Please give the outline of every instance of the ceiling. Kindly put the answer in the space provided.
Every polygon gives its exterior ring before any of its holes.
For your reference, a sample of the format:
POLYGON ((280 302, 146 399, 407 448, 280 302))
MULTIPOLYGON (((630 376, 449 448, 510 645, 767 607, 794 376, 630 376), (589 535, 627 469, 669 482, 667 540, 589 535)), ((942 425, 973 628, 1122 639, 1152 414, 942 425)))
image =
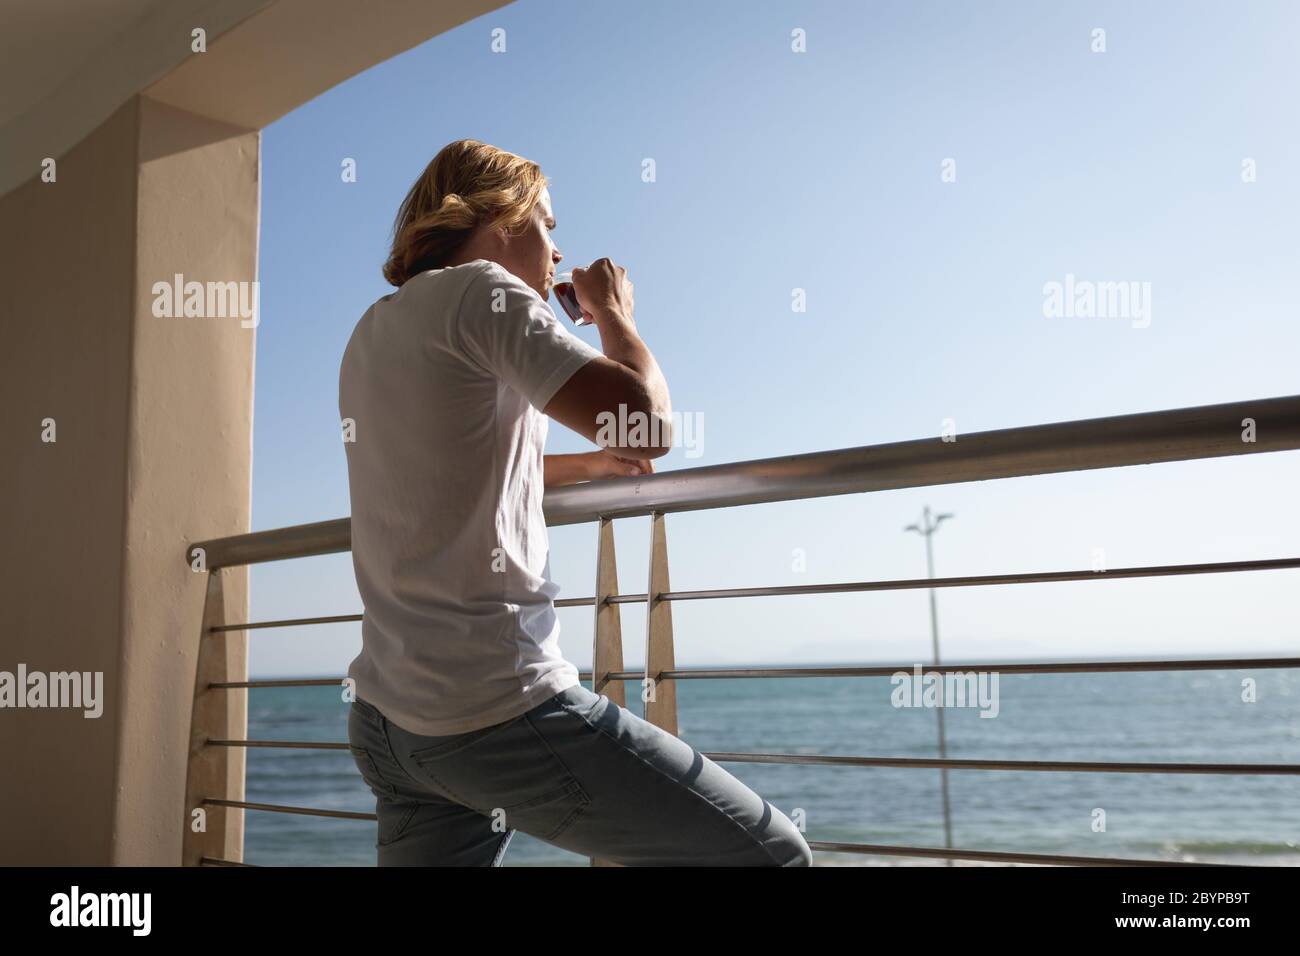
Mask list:
POLYGON ((191 57, 191 32, 197 25, 207 29, 208 45, 253 14, 281 0, 0 0, 0 196, 38 174, 44 157, 58 157, 111 116, 116 109, 191 57))
POLYGON ((39 176, 44 158, 61 156, 137 95, 240 129, 258 129, 346 79, 413 46, 506 4, 507 0, 0 0, 0 196, 39 176), (192 30, 204 27, 208 46, 201 54, 192 50, 192 30))
POLYGON ((6 0, 0 0, 0 129, 38 104, 71 77, 101 49, 108 47, 137 20, 148 15, 152 9, 165 5, 169 0, 6 0))

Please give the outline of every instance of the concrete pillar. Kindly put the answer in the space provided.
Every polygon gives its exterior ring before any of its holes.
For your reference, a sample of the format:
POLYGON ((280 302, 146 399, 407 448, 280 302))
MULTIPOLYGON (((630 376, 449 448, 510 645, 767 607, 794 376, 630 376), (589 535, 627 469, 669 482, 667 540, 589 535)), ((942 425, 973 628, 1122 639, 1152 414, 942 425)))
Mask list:
MULTIPOLYGON (((0 280, 5 357, 0 414, 13 456, 0 473, 0 499, 6 503, 0 597, 5 638, 0 670, 103 673, 102 715, 88 719, 80 709, 0 708, 0 865, 152 865, 180 863, 192 694, 207 575, 189 571, 182 559, 187 541, 248 531, 250 514, 253 359, 256 330, 236 318, 155 316, 153 284, 160 281, 251 282, 256 279, 260 133, 215 122, 137 95, 57 162, 55 182, 34 178, 0 198, 0 280), (53 419, 55 442, 42 441, 46 419, 53 419)), ((225 571, 225 600, 230 613, 247 618, 247 570, 225 571)), ((242 694, 231 694, 230 736, 246 737, 242 694)), ((232 643, 231 679, 246 679, 246 642, 232 643)), ((235 771, 242 791, 242 752, 235 771)))

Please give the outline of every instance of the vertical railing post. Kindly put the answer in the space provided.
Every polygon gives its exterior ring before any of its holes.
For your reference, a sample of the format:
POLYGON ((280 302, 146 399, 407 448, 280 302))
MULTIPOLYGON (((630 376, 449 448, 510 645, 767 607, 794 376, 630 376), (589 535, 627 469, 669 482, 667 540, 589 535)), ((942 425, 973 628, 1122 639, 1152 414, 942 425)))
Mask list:
POLYGON ((244 809, 203 804, 206 799, 244 800, 245 747, 209 746, 208 739, 247 739, 247 690, 212 689, 212 683, 247 680, 246 632, 239 631, 211 631, 229 620, 222 568, 207 572, 207 587, 198 647, 192 710, 183 826, 182 865, 195 866, 205 857, 243 862, 244 809))
POLYGON ((674 645, 670 602, 662 600, 659 595, 670 590, 669 570, 664 513, 651 512, 650 548, 646 620, 645 681, 643 692, 645 703, 645 720, 677 736, 678 731, 675 679, 659 679, 661 673, 674 669, 674 645))
POLYGON ((619 706, 626 707, 625 685, 622 680, 610 681, 608 674, 624 669, 620 612, 619 605, 608 602, 609 597, 618 595, 618 587, 613 520, 603 517, 598 520, 597 564, 593 642, 592 691, 597 694, 603 694, 619 706))
MULTIPOLYGON (((603 694, 614 704, 626 708, 626 691, 623 679, 611 680, 608 675, 624 669, 620 613, 619 605, 607 602, 609 598, 618 594, 618 587, 613 519, 602 517, 598 520, 598 539, 597 544, 592 666, 592 691, 597 694, 603 694)), ((618 866, 619 864, 593 857, 590 861, 592 866, 618 866)))

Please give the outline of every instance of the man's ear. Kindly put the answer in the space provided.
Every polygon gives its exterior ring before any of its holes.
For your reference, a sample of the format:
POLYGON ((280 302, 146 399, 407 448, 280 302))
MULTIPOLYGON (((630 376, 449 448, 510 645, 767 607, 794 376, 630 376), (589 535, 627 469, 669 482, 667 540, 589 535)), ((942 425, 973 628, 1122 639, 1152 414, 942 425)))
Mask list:
POLYGON ((510 249, 511 245, 512 237, 508 228, 503 226, 492 229, 492 234, 494 243, 497 249, 503 253, 510 249))

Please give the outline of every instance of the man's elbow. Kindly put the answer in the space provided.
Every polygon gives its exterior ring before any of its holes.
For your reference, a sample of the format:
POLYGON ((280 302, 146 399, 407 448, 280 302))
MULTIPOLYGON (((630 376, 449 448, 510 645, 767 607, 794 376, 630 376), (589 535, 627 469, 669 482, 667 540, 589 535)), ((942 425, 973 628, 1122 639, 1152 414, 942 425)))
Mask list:
POLYGON ((630 448, 626 453, 628 457, 634 457, 640 459, 653 459, 662 457, 668 454, 672 447, 670 426, 666 426, 669 432, 668 436, 660 442, 651 443, 643 447, 630 448))
POLYGON ((614 427, 603 428, 597 438, 597 443, 620 455, 641 459, 659 458, 667 454, 673 446, 672 408, 665 402, 657 402, 647 389, 642 388, 620 403, 618 415, 604 415, 606 423, 614 427))
POLYGON ((671 420, 667 418, 661 419, 648 414, 628 411, 629 425, 622 434, 597 434, 597 444, 610 451, 625 457, 640 459, 654 459, 667 455, 673 445, 671 420))

